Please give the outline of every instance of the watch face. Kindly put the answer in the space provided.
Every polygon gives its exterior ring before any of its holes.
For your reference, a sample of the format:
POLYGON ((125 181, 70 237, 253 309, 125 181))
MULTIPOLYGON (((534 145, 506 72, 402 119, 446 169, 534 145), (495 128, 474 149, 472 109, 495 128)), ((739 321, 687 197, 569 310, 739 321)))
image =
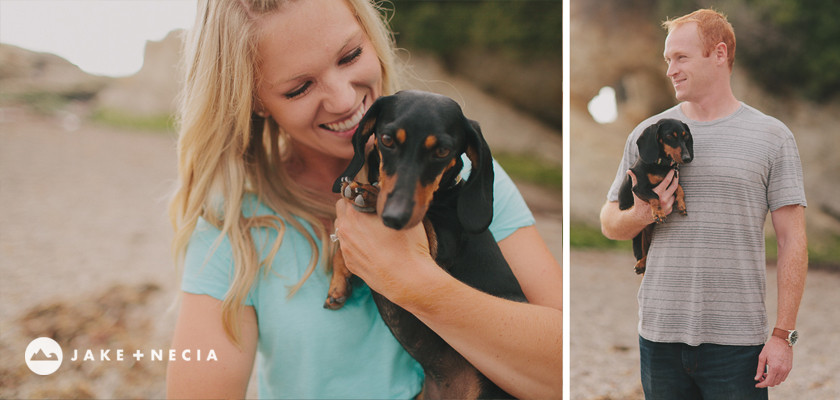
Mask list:
POLYGON ((789 341, 791 346, 795 344, 797 341, 799 336, 798 331, 794 330, 792 332, 791 330, 789 337, 789 341))

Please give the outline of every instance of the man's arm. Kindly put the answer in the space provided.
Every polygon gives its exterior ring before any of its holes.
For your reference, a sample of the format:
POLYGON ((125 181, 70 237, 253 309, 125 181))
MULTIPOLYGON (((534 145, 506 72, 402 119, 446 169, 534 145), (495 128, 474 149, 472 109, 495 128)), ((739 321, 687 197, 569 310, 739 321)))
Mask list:
MULTIPOLYGON (((602 208, 600 215, 602 233, 608 238, 614 240, 631 240, 643 229, 654 221, 650 205, 634 195, 634 206, 626 210, 620 210, 617 201, 607 201, 602 208)), ((678 185, 679 178, 674 176, 674 169, 652 190, 659 196, 661 206, 666 215, 671 213, 674 200, 674 193, 678 185)), ((632 171, 628 171, 634 187, 636 184, 636 178, 632 171)))
MULTIPOLYGON (((778 284, 778 305, 776 327, 786 330, 791 330, 795 329, 797 315, 804 288, 808 265, 807 244, 805 226, 804 207, 797 205, 790 205, 777 209, 771 213, 772 222, 776 233, 778 246, 777 276, 778 284)), ((787 342, 775 336, 771 336, 759 357, 756 379, 758 382, 757 387, 773 387, 783 382, 787 377, 792 367, 793 350, 787 342), (761 379, 766 365, 767 371, 766 379, 761 379)))

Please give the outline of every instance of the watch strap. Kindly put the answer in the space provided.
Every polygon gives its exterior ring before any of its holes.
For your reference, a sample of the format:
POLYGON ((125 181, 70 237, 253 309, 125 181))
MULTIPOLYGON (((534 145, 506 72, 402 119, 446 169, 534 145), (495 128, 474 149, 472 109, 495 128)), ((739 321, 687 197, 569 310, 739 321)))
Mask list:
POLYGON ((789 346, 793 346, 792 345, 790 338, 792 331, 785 330, 780 328, 774 328, 773 331, 772 336, 774 336, 782 339, 788 342, 789 346))

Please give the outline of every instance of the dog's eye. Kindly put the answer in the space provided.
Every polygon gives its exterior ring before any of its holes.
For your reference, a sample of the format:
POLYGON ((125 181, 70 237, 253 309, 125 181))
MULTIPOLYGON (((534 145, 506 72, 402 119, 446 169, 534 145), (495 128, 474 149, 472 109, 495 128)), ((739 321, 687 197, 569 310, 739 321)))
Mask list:
POLYGON ((394 142, 393 138, 389 135, 382 135, 380 139, 381 142, 383 146, 390 148, 394 146, 394 142))
POLYGON ((450 151, 448 148, 442 147, 438 147, 435 151, 435 156, 438 158, 445 158, 450 155, 450 151))

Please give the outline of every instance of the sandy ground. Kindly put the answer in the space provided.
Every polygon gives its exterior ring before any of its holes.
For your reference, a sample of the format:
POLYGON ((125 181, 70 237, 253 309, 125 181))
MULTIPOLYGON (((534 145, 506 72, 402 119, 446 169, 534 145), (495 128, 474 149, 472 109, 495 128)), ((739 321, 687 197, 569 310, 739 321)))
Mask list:
MULTIPOLYGON (((108 398, 162 398, 166 361, 151 360, 151 351, 167 351, 175 319, 178 275, 170 256, 171 229, 166 212, 167 199, 174 187, 176 173, 175 138, 172 134, 130 131, 99 126, 64 115, 46 117, 9 107, 0 111, 0 288, 0 398, 85 397, 108 398), (59 371, 49 376, 36 376, 24 365, 24 353, 29 341, 41 336, 52 337, 63 345, 65 358, 59 371), (72 351, 92 349, 94 361, 69 362, 72 351), (101 350, 112 349, 106 361, 101 360, 101 350), (123 361, 116 360, 116 349, 124 350, 123 361), (146 355, 137 361, 131 355, 138 350, 146 355)), ((418 67, 435 79, 414 82, 417 86, 430 90, 441 90, 462 101, 469 117, 482 121, 485 135, 493 148, 504 147, 510 151, 536 153, 560 163, 561 138, 543 125, 522 115, 455 78, 440 79, 437 65, 424 63, 418 67), (533 140, 509 141, 512 128, 518 126, 516 136, 533 140)), ((561 259, 561 199, 559 194, 523 184, 521 189, 537 218, 537 224, 557 259, 561 259)))
MULTIPOLYGON (((633 258, 632 253, 572 251, 570 255, 571 303, 571 398, 575 400, 627 400, 643 398, 639 377, 638 320, 636 296, 640 279, 632 272, 633 258)), ((786 382, 770 391, 770 399, 799 399, 830 400, 840 398, 840 381, 837 377, 840 361, 835 352, 840 345, 840 309, 838 305, 840 273, 817 270, 809 272, 797 324, 802 336, 794 351, 794 367, 786 382)), ((776 269, 771 264, 768 268, 767 293, 768 314, 771 322, 775 321, 776 299, 776 269)))

